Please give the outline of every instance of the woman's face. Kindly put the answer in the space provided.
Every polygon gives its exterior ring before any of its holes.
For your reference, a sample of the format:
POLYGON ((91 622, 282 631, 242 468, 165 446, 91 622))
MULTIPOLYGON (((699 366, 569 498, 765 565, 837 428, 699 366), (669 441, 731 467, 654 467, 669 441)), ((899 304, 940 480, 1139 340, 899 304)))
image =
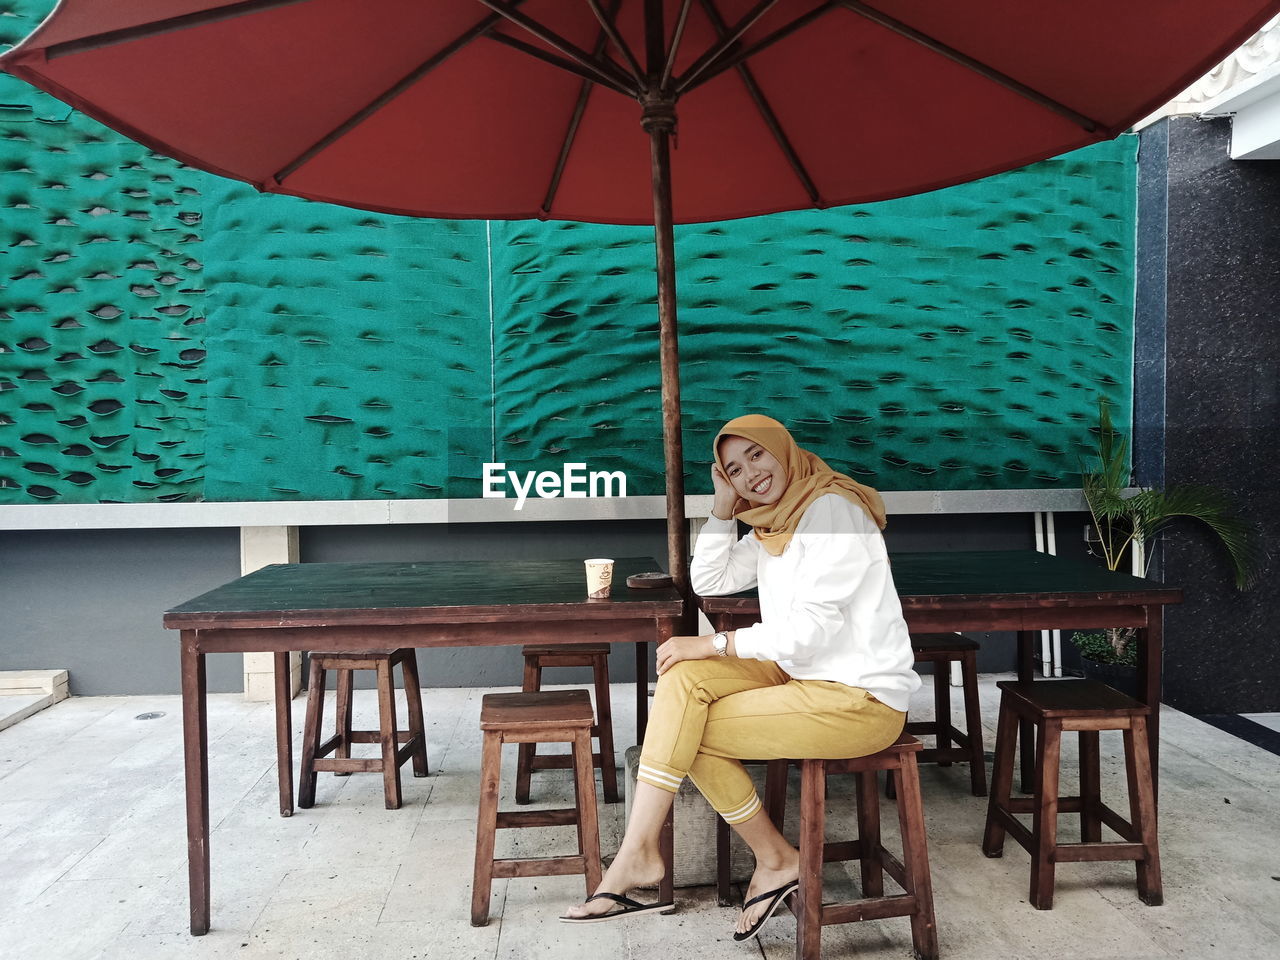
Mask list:
POLYGON ((754 441, 739 436, 727 436, 722 439, 719 446, 719 453, 728 480, 740 497, 752 503, 766 505, 776 503, 784 493, 789 480, 781 464, 769 451, 754 441))

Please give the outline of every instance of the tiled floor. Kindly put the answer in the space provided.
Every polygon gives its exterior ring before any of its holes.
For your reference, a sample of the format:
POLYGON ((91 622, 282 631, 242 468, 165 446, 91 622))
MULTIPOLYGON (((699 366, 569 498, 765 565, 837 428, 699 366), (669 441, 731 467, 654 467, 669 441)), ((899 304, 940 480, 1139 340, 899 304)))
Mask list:
MULTIPOLYGON (((213 930, 203 939, 188 935, 179 701, 173 697, 73 698, 0 733, 0 959, 29 960, 216 958, 360 958, 364 960, 575 957, 648 958, 660 953, 696 951, 702 960, 791 957, 795 924, 785 915, 772 922, 758 944, 732 943, 733 910, 719 908, 709 887, 679 891, 680 913, 585 927, 559 925, 554 916, 583 892, 577 877, 496 881, 490 925, 476 930, 467 923, 478 767, 478 690, 427 690, 432 774, 424 780, 405 775, 405 807, 383 810, 380 777, 321 775, 317 807, 283 820, 276 810, 271 708, 230 695, 210 697, 213 930)), ((947 958, 1280 958, 1280 758, 1169 708, 1163 714, 1161 842, 1165 873, 1166 906, 1147 908, 1134 893, 1132 868, 1124 864, 1067 864, 1059 867, 1055 910, 1038 913, 1026 903, 1028 859, 1012 842, 1001 860, 986 860, 978 849, 985 802, 967 794, 964 768, 925 768, 923 778, 942 957, 947 958)), ((908 957, 908 925, 900 919, 824 930, 824 957, 908 957)), ((503 831, 499 850, 545 850, 570 841, 571 828, 553 828, 537 839, 522 831, 503 831)), ((1118 735, 1104 735, 1104 790, 1124 809, 1118 735)), ((534 792, 544 802, 558 806, 571 795, 564 772, 540 773, 534 792)), ((603 846, 610 853, 620 838, 622 804, 602 806, 603 846)), ((619 744, 632 741, 629 688, 616 687, 619 744)), ((987 724, 995 719, 995 677, 982 678, 987 724)), ((831 865, 827 881, 833 890, 849 882, 842 866, 831 865)), ((357 718, 374 709, 370 693, 360 693, 357 718)), ((1065 762, 1068 785, 1074 776, 1074 750, 1065 762)), ((515 752, 505 757, 509 793, 515 752)), ((927 682, 919 697, 923 712, 931 701, 927 682)), ((1063 817, 1062 832, 1070 836, 1075 818, 1063 817)))

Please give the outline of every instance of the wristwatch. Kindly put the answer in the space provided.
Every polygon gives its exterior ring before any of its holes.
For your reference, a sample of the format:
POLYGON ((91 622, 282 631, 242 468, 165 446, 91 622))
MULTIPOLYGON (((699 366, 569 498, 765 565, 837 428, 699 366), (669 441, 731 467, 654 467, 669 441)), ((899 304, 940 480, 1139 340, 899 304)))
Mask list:
POLYGON ((724 632, 716 632, 712 639, 712 644, 717 656, 724 658, 728 656, 727 648, 728 644, 728 635, 724 632))

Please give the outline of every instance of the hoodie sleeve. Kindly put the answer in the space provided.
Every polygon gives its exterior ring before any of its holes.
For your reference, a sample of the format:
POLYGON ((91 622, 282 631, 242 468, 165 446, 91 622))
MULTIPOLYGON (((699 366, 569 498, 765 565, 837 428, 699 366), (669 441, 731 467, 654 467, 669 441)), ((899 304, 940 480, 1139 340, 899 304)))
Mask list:
POLYGON ((795 536, 804 552, 795 570, 792 601, 785 616, 736 631, 734 644, 739 658, 808 663, 830 648, 842 632, 850 600, 873 564, 888 562, 882 550, 874 550, 869 538, 880 538, 880 532, 861 509, 833 495, 811 503, 795 536), (866 517, 863 523, 856 514, 866 517))
POLYGON ((732 517, 722 521, 711 514, 697 537, 690 569, 691 587, 696 594, 704 596, 721 596, 735 593, 754 587, 757 581, 757 561, 760 543, 751 531, 740 540, 736 540, 737 522, 732 517))

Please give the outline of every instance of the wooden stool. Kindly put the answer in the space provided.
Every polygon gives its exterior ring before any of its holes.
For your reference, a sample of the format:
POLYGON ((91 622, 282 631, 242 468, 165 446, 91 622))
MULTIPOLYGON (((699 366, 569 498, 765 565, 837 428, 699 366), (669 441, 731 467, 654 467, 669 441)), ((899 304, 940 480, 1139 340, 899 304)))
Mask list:
POLYGON ((572 690, 484 695, 480 723, 483 734, 481 781, 471 913, 472 926, 487 924, 492 879, 584 873, 587 895, 593 893, 601 881, 601 869, 594 774, 591 758, 592 705, 586 690, 572 690), (574 808, 499 813, 501 746, 505 743, 571 742, 576 802, 574 808), (579 854, 541 859, 493 859, 497 829, 562 825, 577 824, 579 854))
POLYGON ((939 955, 917 762, 921 743, 905 733, 894 744, 876 754, 852 759, 769 761, 765 792, 775 826, 782 824, 785 811, 787 769, 791 762, 801 767, 800 816, 800 886, 789 905, 797 920, 796 960, 819 960, 821 928, 825 925, 899 916, 910 916, 914 953, 922 960, 934 960, 939 955), (826 776, 837 773, 856 774, 858 840, 825 843, 826 776), (824 904, 822 897, 822 864, 829 861, 860 860, 862 900, 824 904), (896 784, 903 857, 900 862, 881 845, 877 772, 887 770, 896 784), (883 872, 887 872, 906 891, 900 895, 884 895, 883 872))
POLYGON ((314 806, 318 771, 332 771, 340 777, 355 772, 383 772, 385 803, 386 809, 398 809, 402 802, 399 767, 412 757, 414 777, 427 777, 427 749, 416 652, 413 648, 364 653, 311 653, 298 804, 302 809, 314 806), (380 720, 380 729, 376 731, 352 731, 353 670, 376 670, 380 720), (337 671, 335 734, 322 744, 320 740, 322 723, 326 674, 329 669, 337 671), (397 731, 392 670, 398 664, 401 668, 408 707, 409 727, 408 731, 397 731), (351 758, 350 749, 354 743, 380 743, 382 756, 376 758, 351 758))
POLYGON ((1148 706, 1095 680, 1061 680, 1034 682, 1003 681, 997 733, 995 762, 983 846, 986 857, 1001 857, 1006 831, 1031 854, 1030 902, 1038 909, 1052 909, 1056 862, 1136 860, 1138 896, 1153 907, 1163 902, 1152 777, 1147 738, 1148 706), (1101 730, 1123 730, 1131 821, 1126 821, 1100 800, 1099 736, 1101 730), (1019 719, 1036 724, 1036 773, 1032 798, 1011 798, 1019 719), (1061 734, 1065 731, 1079 731, 1080 797, 1058 797, 1061 734), (1081 843, 1057 843, 1057 814, 1080 813, 1081 843), (1102 823, 1120 835, 1125 842, 1101 842, 1102 823), (1032 813, 1033 819, 1030 831, 1015 817, 1017 813, 1032 813))
POLYGON ((960 634, 912 635, 911 640, 915 662, 933 664, 935 716, 933 721, 908 721, 905 730, 912 735, 935 735, 935 747, 921 750, 917 759, 919 763, 934 762, 948 767, 954 760, 970 765, 972 795, 987 796, 986 774, 982 738, 981 716, 978 695, 976 662, 977 642, 960 634), (951 724, 950 665, 953 661, 961 663, 966 732, 959 731, 951 724))
MULTIPOLYGON (((541 691, 542 669, 550 667, 591 667, 593 671, 598 721, 592 726, 591 735, 599 739, 599 753, 593 755, 593 764, 601 770, 604 799, 611 804, 619 801, 612 727, 608 666, 609 644, 567 644, 563 645, 527 645, 523 647, 524 672, 522 689, 526 692, 541 691)), ((573 765, 570 755, 537 755, 535 743, 523 743, 519 746, 515 799, 518 804, 530 803, 531 774, 533 770, 554 768, 563 769, 573 765)))

